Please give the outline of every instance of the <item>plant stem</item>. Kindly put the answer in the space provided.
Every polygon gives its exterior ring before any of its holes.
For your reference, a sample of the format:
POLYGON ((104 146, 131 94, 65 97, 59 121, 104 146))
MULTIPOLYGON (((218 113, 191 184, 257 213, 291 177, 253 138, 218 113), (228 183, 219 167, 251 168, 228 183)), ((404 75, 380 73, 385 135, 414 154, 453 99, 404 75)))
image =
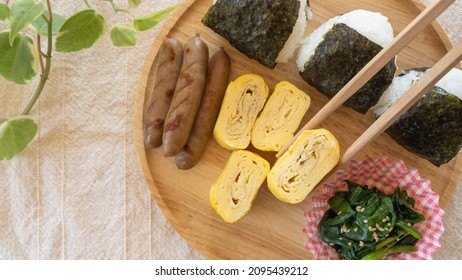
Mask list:
POLYGON ((44 64, 43 61, 43 57, 41 47, 41 37, 39 33, 38 33, 36 37, 38 53, 39 53, 39 62, 42 75, 43 74, 45 70, 44 64))
POLYGON ((395 245, 389 248, 382 248, 376 251, 370 253, 362 258, 362 260, 378 260, 383 259, 389 255, 396 253, 413 252, 414 252, 418 249, 413 245, 395 245))
POLYGON ((121 12, 129 14, 132 18, 136 18, 135 17, 130 11, 126 9, 122 9, 117 7, 113 0, 102 0, 105 2, 109 2, 111 5, 115 13, 121 12))
POLYGON ((87 0, 83 0, 85 4, 88 8, 91 8, 91 6, 87 0))
MULTIPOLYGON (((42 92, 48 79, 51 68, 52 48, 52 21, 53 23, 52 10, 50 0, 46 0, 47 5, 48 9, 48 18, 47 22, 48 28, 48 41, 47 52, 45 58, 46 59, 45 64, 45 68, 41 76, 39 84, 32 98, 22 114, 25 115, 29 114, 42 92)), ((40 49, 39 55, 42 56, 40 49)))

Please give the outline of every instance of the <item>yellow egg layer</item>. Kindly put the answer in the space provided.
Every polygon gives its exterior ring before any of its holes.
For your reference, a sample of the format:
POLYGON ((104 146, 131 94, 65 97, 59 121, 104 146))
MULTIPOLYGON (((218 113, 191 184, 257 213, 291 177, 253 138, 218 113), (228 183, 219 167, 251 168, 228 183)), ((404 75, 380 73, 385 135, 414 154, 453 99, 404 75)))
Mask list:
POLYGON ((288 82, 282 81, 276 85, 274 92, 270 97, 262 112, 256 121, 252 131, 251 138, 252 145, 259 150, 268 151, 279 151, 292 138, 300 123, 311 104, 311 99, 307 94, 288 82))
POLYGON ((338 142, 334 136, 326 129, 305 130, 290 147, 276 162, 270 171, 267 178, 268 187, 275 196, 282 201, 294 204, 299 203, 304 200, 317 184, 335 167, 339 160, 340 154, 340 150, 338 142))
POLYGON ((211 205, 216 211, 219 216, 227 223, 234 223, 242 219, 250 210, 258 191, 265 179, 270 169, 269 163, 264 159, 258 155, 248 151, 241 150, 237 150, 232 153, 219 177, 210 190, 210 201, 211 205))
POLYGON ((213 133, 215 139, 219 145, 226 149, 232 150, 245 149, 249 145, 251 136, 251 131, 258 115, 262 109, 268 97, 269 90, 264 80, 260 76, 253 74, 244 74, 228 85, 219 115, 216 122, 213 133))

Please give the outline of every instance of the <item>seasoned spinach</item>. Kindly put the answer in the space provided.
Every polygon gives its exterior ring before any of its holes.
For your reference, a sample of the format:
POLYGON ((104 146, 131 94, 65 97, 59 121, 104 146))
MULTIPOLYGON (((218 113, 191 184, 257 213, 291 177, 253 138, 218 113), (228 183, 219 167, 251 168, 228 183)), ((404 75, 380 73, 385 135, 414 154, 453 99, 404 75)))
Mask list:
POLYGON ((415 245, 422 236, 420 232, 413 228, 414 224, 425 220, 425 217, 413 209, 415 202, 412 198, 408 197, 407 192, 397 187, 394 193, 390 195, 385 194, 375 187, 371 188, 347 180, 348 191, 338 191, 328 202, 330 209, 325 213, 318 226, 318 231, 321 239, 334 248, 342 259, 381 259, 393 253, 410 252, 417 250, 415 245))

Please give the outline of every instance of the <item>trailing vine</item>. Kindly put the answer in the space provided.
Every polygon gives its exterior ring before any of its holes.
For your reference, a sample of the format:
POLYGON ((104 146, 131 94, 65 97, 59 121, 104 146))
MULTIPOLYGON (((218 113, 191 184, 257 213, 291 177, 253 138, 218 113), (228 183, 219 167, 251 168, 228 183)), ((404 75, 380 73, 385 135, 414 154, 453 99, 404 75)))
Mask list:
MULTIPOLYGON (((52 5, 50 0, 4 0, 0 5, 0 21, 6 22, 8 28, 0 31, 0 75, 5 79, 18 84, 26 84, 39 77, 38 84, 26 108, 18 115, 7 119, 2 117, 0 111, 0 160, 9 160, 25 149, 34 138, 37 132, 37 124, 29 115, 44 89, 49 78, 54 51, 68 53, 81 51, 93 47, 104 35, 107 29, 105 17, 95 10, 89 0, 83 0, 84 9, 72 15, 67 19, 60 15, 53 13, 52 5), (41 43, 43 37, 47 37, 46 52, 42 51, 41 43)), ((118 23, 112 26, 110 30, 110 38, 113 45, 119 47, 135 46, 137 33, 151 29, 165 18, 175 7, 171 7, 140 17, 135 17, 131 10, 137 8, 143 0, 128 0, 124 1, 104 0, 96 0, 109 3, 115 13, 127 13, 130 17, 132 22, 118 23), (124 2, 127 7, 122 8, 120 2, 124 2)))

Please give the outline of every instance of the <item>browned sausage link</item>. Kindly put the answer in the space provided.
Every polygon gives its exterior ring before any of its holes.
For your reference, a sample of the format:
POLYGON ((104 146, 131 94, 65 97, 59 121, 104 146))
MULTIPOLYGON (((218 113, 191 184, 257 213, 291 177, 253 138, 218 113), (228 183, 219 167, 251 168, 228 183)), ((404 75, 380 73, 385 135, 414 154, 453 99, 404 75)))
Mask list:
POLYGON ((200 107, 195 119, 194 124, 187 143, 179 154, 175 158, 176 164, 179 169, 190 169, 198 163, 204 152, 208 141, 211 137, 216 120, 220 110, 223 99, 228 83, 231 65, 231 60, 227 53, 222 48, 214 54, 210 60, 207 75, 207 84, 202 99, 200 107))
POLYGON ((150 104, 144 118, 144 142, 146 148, 156 148, 162 146, 162 137, 165 119, 171 103, 172 98, 180 70, 183 58, 183 46, 178 40, 171 38, 166 38, 159 50, 158 55, 158 65, 156 71, 156 78, 150 104))
POLYGON ((184 47, 183 61, 170 108, 167 115, 163 133, 163 152, 164 156, 174 156, 183 148, 187 141, 196 115, 199 107, 206 82, 206 77, 208 58, 208 48, 205 42, 198 35, 188 40, 184 47))

